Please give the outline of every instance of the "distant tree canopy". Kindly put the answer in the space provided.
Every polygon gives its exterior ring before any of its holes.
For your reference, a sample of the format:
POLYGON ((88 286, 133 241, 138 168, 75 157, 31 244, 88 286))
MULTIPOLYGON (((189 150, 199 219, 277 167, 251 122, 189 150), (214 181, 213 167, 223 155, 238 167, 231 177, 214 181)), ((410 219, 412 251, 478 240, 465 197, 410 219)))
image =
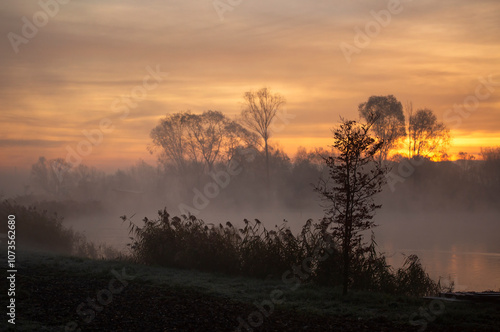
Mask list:
POLYGON ((500 147, 482 147, 481 150, 480 154, 481 154, 483 160, 488 161, 500 162, 500 147))
POLYGON ((81 164, 76 167, 72 167, 70 163, 66 162, 64 158, 57 158, 48 160, 42 156, 38 160, 31 168, 30 180, 30 184, 36 193, 40 193, 48 195, 54 198, 74 198, 83 197, 92 198, 100 189, 96 188, 96 184, 103 182, 105 172, 99 171, 95 168, 81 164))
POLYGON ((489 186, 495 186, 500 189, 500 147, 487 147, 485 148, 481 148, 481 155, 484 163, 480 172, 479 172, 482 176, 483 183, 489 186))
POLYGON ((378 155, 380 161, 387 160, 388 152, 395 147, 399 139, 406 136, 405 123, 405 118, 402 105, 392 94, 387 96, 371 96, 368 101, 359 105, 358 109, 361 117, 369 122, 376 118, 373 124, 372 129, 377 136, 383 141, 383 145, 382 145, 378 155))
POLYGON ((450 135, 449 130, 443 122, 438 122, 436 117, 432 110, 428 109, 419 109, 415 114, 411 114, 409 118, 409 157, 421 157, 442 159, 446 154, 446 149, 450 143, 450 135))
POLYGON ((189 112, 182 112, 171 114, 160 120, 158 125, 151 132, 152 143, 148 148, 151 153, 160 147, 161 151, 159 159, 162 164, 173 164, 179 172, 185 172, 189 166, 203 172, 212 170, 216 162, 229 162, 235 155, 238 148, 257 145, 258 137, 234 121, 230 120, 221 112, 209 110, 201 114, 193 114, 189 112))
POLYGON ((44 157, 39 157, 37 163, 33 164, 31 170, 31 182, 35 188, 43 191, 43 192, 57 197, 63 194, 67 186, 69 186, 73 179, 67 176, 68 170, 71 169, 71 165, 62 158, 48 160, 44 157))

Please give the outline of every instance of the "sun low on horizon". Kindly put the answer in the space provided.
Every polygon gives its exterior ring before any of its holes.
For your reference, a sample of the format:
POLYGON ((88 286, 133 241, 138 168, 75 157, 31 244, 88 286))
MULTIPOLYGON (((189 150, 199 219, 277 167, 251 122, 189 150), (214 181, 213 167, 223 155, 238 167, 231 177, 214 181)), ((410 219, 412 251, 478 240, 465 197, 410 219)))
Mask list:
POLYGON ((309 149, 331 145, 332 137, 331 129, 343 118, 359 120, 358 105, 367 101, 370 96, 394 95, 403 105, 411 101, 415 109, 429 109, 450 129, 452 141, 447 153, 454 159, 461 151, 477 156, 482 148, 500 145, 500 2, 487 0, 473 1, 430 1, 394 0, 374 2, 366 0, 305 2, 301 1, 195 1, 169 2, 154 0, 143 3, 131 0, 113 1, 54 0, 37 2, 4 1, 0 6, 0 134, 1 168, 28 168, 42 156, 48 158, 76 158, 86 165, 114 169, 134 164, 141 159, 154 164, 157 158, 146 149, 151 142, 150 132, 165 115, 190 110, 193 114, 215 109, 235 120, 243 110, 243 93, 267 87, 286 98, 279 128, 271 137, 270 144, 280 146, 291 158, 300 146, 309 149), (86 148, 86 153, 67 157, 79 149, 86 148))

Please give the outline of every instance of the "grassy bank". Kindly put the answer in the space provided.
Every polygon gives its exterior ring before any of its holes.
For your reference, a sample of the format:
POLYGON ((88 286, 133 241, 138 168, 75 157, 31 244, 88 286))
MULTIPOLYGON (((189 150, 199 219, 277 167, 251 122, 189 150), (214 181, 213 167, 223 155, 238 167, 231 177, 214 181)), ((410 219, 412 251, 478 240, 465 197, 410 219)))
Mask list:
MULTIPOLYGON (((500 307, 496 306, 462 303, 430 303, 418 298, 355 291, 343 298, 340 294, 340 289, 321 287, 310 284, 285 283, 281 280, 263 280, 168 268, 139 265, 123 260, 108 261, 87 259, 43 253, 23 252, 17 256, 16 299, 16 331, 62 331, 80 328, 84 331, 114 330, 131 331, 147 330, 156 331, 232 331, 239 325, 238 316, 249 325, 249 318, 254 319, 255 331, 323 331, 327 330, 366 331, 376 330, 389 331, 416 331, 428 324, 426 331, 492 331, 499 330, 500 307)), ((2 303, 7 303, 6 291, 1 293, 2 303)), ((9 326, 4 318, 1 324, 3 330, 9 326)))

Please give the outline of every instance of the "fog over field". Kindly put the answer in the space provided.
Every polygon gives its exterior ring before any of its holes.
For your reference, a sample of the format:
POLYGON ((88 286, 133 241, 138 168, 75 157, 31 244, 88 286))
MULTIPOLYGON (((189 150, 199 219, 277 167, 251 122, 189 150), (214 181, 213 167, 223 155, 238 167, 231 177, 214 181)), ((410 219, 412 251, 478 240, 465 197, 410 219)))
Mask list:
POLYGON ((500 293, 500 0, 391 0, 379 1, 223 0, 193 1, 4 0, 0 2, 0 250, 6 277, 0 295, 4 310, 0 331, 290 331, 481 331, 498 330, 500 293))
MULTIPOLYGON (((82 185, 73 183, 73 189, 58 197, 43 191, 36 183, 36 174, 26 171, 2 171, 3 198, 9 198, 24 204, 34 204, 64 217, 63 224, 85 235, 88 239, 97 243, 105 243, 126 252, 126 244, 130 242, 127 223, 118 218, 126 214, 136 225, 142 225, 144 217, 157 219, 157 211, 166 207, 171 215, 181 215, 185 208, 207 223, 224 224, 229 221, 236 226, 243 227, 245 218, 250 220, 259 219, 269 230, 287 220, 286 224, 294 233, 298 232, 309 218, 318 223, 324 215, 325 203, 314 190, 314 185, 327 174, 320 164, 308 163, 307 167, 292 158, 284 167, 274 170, 275 181, 271 182, 270 193, 266 193, 265 175, 261 174, 262 181, 255 181, 250 166, 258 169, 259 165, 252 163, 240 174, 229 180, 227 186, 221 187, 213 198, 206 197, 203 191, 206 185, 215 183, 213 176, 195 180, 187 179, 191 186, 182 188, 174 176, 160 178, 159 171, 151 172, 155 166, 140 163, 129 169, 95 175, 102 183, 89 181, 85 189, 93 196, 87 197, 81 195, 82 185), (92 190, 92 186, 100 190, 92 190)), ((376 200, 383 205, 373 218, 378 227, 372 228, 380 250, 394 259, 395 264, 401 264, 401 253, 422 252, 500 253, 498 235, 500 230, 499 211, 496 205, 497 189, 488 183, 484 185, 470 180, 486 176, 483 162, 477 160, 467 172, 461 168, 461 162, 428 162, 412 175, 391 187, 386 184, 376 200)), ((423 257, 431 270, 439 270, 432 258, 423 257)), ((392 171, 397 173, 398 163, 391 163, 392 171)), ((365 241, 369 241, 370 232, 365 232, 365 241)))

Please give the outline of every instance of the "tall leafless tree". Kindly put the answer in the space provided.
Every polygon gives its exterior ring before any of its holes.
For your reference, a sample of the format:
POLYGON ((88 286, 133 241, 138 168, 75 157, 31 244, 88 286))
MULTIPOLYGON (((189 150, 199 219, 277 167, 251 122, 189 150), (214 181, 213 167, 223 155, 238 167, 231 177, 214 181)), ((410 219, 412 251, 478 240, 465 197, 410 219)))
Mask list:
POLYGON ((406 101, 404 109, 407 121, 406 129, 407 131, 408 152, 408 158, 409 158, 413 157, 412 156, 411 150, 412 152, 411 135, 412 137, 411 130, 412 132, 411 122, 413 118, 414 111, 413 108, 413 103, 410 101, 406 101))
POLYGON ((286 103, 285 97, 277 93, 273 94, 269 88, 262 88, 256 92, 252 91, 246 92, 244 95, 245 106, 241 114, 243 122, 252 130, 259 134, 264 141, 264 145, 266 160, 266 173, 268 184, 269 182, 269 155, 268 140, 272 134, 270 129, 272 122, 280 108, 286 103))

